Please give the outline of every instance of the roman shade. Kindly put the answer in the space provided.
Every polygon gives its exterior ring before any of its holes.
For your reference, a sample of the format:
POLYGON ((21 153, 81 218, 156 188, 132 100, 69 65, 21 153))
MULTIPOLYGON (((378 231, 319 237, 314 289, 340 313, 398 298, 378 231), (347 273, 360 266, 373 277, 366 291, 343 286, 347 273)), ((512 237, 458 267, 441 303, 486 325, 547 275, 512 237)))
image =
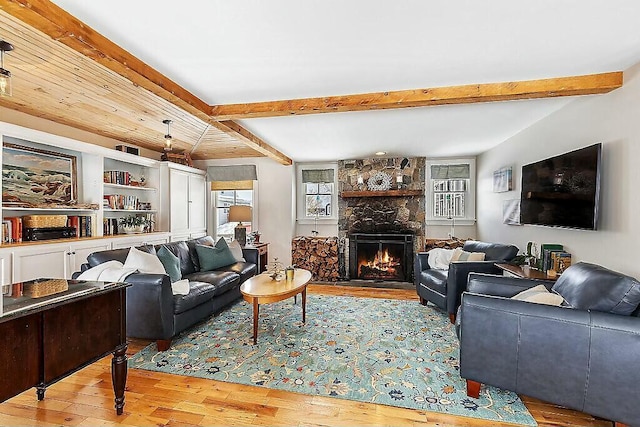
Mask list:
POLYGON ((470 164, 451 164, 449 165, 431 165, 431 179, 470 179, 470 164))
POLYGON ((257 180, 256 165, 232 165, 230 166, 212 166, 207 168, 207 174, 211 183, 211 190, 249 190, 253 189, 253 181, 257 180))
POLYGON ((334 169, 302 169, 302 183, 334 183, 334 169))

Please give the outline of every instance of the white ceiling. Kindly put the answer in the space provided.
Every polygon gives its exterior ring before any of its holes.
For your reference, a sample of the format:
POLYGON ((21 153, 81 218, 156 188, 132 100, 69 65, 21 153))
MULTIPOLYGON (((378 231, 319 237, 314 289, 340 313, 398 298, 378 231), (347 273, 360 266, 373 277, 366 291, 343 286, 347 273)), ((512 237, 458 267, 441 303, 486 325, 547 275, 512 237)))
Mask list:
MULTIPOLYGON (((634 0, 289 0, 135 0, 53 0, 58 5, 210 104, 239 103, 457 85, 548 78, 623 70, 640 61, 640 1, 634 0)), ((374 151, 387 151, 389 155, 445 157, 477 154, 496 145, 570 102, 572 98, 549 99, 415 108, 396 110, 338 113, 243 120, 239 123, 296 161, 327 160, 371 157, 374 151)))

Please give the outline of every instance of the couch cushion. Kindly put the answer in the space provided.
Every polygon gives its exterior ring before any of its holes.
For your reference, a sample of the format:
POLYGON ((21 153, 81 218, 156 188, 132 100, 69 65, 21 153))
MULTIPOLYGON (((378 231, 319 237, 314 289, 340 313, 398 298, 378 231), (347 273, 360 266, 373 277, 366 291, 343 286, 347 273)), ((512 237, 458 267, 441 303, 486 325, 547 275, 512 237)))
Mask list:
POLYGON ((243 253, 242 248, 238 242, 237 240, 232 240, 228 245, 234 257, 237 262, 246 262, 246 260, 244 257, 243 253))
POLYGON ((481 252, 467 252, 460 248, 455 248, 449 262, 464 262, 485 261, 485 253, 481 252))
POLYGON ((535 303, 548 305, 559 306, 564 302, 563 298, 559 295, 551 292, 542 284, 525 290, 511 297, 511 299, 535 303))
POLYGON ((209 283, 190 281, 189 285, 190 289, 188 295, 174 295, 174 314, 178 314, 186 311, 201 304, 211 300, 215 294, 215 287, 209 283))
POLYGON ((214 286, 214 296, 219 295, 226 292, 239 284, 240 280, 240 276, 234 272, 224 271, 204 271, 202 272, 196 272, 185 277, 191 281, 202 282, 208 283, 214 286))
POLYGON ((180 280, 182 276, 180 268, 180 259, 172 252, 165 246, 163 244, 157 252, 158 259, 160 260, 163 265, 166 272, 170 278, 172 283, 176 282, 180 280))
POLYGON ((189 274, 193 273, 199 269, 193 262, 187 242, 183 241, 178 241, 174 242, 170 242, 162 245, 160 247, 164 246, 172 253, 179 258, 180 262, 181 277, 184 277, 189 274))
MULTIPOLYGON (((194 270, 190 273, 201 270, 198 255, 195 246, 198 244, 208 246, 215 246, 215 242, 212 237, 207 235, 200 238, 194 239, 186 242, 189 250, 189 254, 193 265, 194 265, 194 270)), ((183 271, 183 278, 185 275, 183 271)))
POLYGON ((213 247, 205 245, 196 244, 196 251, 198 255, 200 267, 200 271, 212 271, 235 263, 236 260, 222 237, 217 244, 213 247))
POLYGON ((634 312, 640 303, 640 282, 632 277, 610 270, 598 265, 581 262, 567 268, 556 282, 552 289, 563 297, 571 307, 583 310, 592 310, 624 315, 629 315, 634 312))
MULTIPOLYGON (((87 257, 87 261, 90 267, 94 267, 107 261, 115 260, 120 262, 124 264, 131 248, 124 248, 122 249, 118 249, 101 251, 92 253, 87 257)), ((154 247, 149 245, 143 245, 136 248, 142 251, 149 253, 155 253, 154 247)))
POLYGON ((130 268, 137 269, 140 273, 159 274, 166 274, 166 272, 163 265, 157 256, 154 249, 152 254, 140 250, 134 247, 130 248, 130 249, 124 264, 124 268, 130 268))
POLYGON ((217 271, 228 271, 236 273, 240 275, 240 283, 242 283, 251 277, 257 274, 257 267, 254 263, 240 262, 235 263, 221 268, 217 271))
POLYGON ((448 270, 434 269, 423 270, 420 274, 420 283, 425 285, 430 288, 446 296, 446 289, 448 273, 448 270))
POLYGON ((500 260, 511 261, 517 254, 519 249, 515 246, 496 243, 490 243, 470 240, 465 242, 462 250, 469 252, 481 252, 485 253, 485 261, 495 261, 500 260))

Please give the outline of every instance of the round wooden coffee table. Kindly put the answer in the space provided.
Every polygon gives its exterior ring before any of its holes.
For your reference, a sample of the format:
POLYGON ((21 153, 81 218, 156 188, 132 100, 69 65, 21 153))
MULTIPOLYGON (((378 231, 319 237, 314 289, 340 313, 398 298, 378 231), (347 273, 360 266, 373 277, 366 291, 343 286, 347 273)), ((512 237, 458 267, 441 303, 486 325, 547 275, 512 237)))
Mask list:
POLYGON ((273 280, 266 273, 260 274, 250 278, 243 283, 240 288, 243 298, 253 306, 253 344, 257 344, 258 327, 259 305, 277 302, 297 295, 298 293, 302 293, 302 320, 304 324, 306 320, 306 289, 308 284, 311 279, 311 274, 308 270, 300 269, 295 269, 294 278, 291 280, 284 279, 280 281, 273 280))

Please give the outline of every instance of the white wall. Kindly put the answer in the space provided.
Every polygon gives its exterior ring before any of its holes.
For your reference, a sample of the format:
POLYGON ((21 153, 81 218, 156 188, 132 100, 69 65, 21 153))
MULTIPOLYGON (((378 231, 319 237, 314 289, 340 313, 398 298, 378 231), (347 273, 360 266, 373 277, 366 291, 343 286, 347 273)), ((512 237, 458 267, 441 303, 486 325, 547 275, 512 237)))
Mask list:
POLYGON ((640 181, 640 63, 625 72, 623 87, 604 95, 579 97, 567 105, 491 150, 478 157, 477 230, 479 240, 513 243, 523 250, 528 240, 539 243, 561 243, 573 256, 573 260, 592 262, 640 278, 640 264, 634 261, 640 235, 640 194, 636 188, 640 181), (598 142, 603 142, 601 179, 600 220, 597 232, 537 226, 513 226, 502 224, 502 200, 519 198, 521 187, 521 166, 526 164, 598 142), (514 191, 503 193, 492 193, 492 172, 500 167, 512 165, 514 169, 514 191))
MULTIPOLYGON (((269 242, 269 263, 276 257, 286 265, 291 265, 291 243, 295 227, 295 168, 291 166, 284 166, 268 158, 243 158, 235 159, 195 161, 195 166, 201 169, 205 169, 209 166, 224 165, 241 165, 252 164, 256 166, 258 180, 257 186, 254 190, 254 203, 257 215, 256 228, 261 234, 261 242, 269 242)), ((212 212, 209 208, 208 224, 212 221, 212 212)))

